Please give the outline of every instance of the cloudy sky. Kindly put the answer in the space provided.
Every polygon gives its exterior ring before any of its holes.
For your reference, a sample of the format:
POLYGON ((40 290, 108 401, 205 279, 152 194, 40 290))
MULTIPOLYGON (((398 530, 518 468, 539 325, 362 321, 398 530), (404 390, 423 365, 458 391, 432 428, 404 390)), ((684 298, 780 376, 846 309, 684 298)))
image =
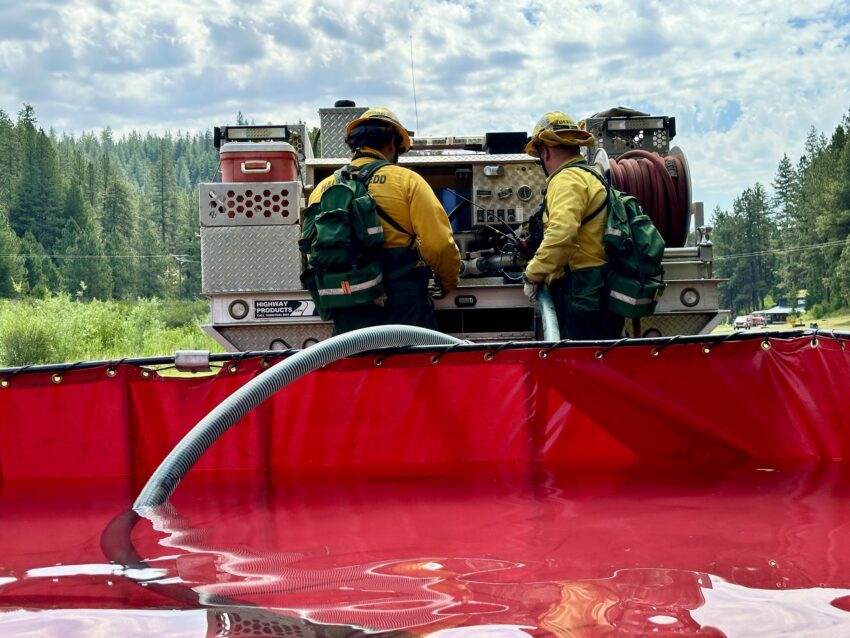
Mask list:
POLYGON ((709 0, 701 3, 625 0, 481 0, 268 0, 244 3, 217 0, 0 0, 0 108, 14 115, 24 101, 33 104, 41 125, 76 133, 110 126, 118 132, 174 129, 197 130, 234 121, 237 110, 258 121, 318 123, 317 110, 340 98, 393 108, 417 134, 480 134, 489 130, 530 130, 542 111, 560 109, 580 118, 611 106, 623 105, 677 118, 677 142, 689 156, 697 200, 727 208, 740 191, 757 180, 769 185, 783 151, 797 160, 809 127, 830 133, 850 108, 850 2, 839 0, 780 2, 776 0, 709 0), (418 113, 418 127, 411 78, 411 35, 418 113))

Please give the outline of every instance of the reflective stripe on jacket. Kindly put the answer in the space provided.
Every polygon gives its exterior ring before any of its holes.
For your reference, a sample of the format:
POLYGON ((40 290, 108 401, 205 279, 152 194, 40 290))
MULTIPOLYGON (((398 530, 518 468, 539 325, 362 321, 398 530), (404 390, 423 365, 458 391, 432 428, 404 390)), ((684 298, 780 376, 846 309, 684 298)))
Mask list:
POLYGON ((564 276, 565 266, 573 271, 585 268, 604 265, 607 261, 602 241, 607 219, 607 210, 600 214, 583 226, 581 224, 582 219, 597 209, 607 197, 606 190, 598 180, 584 170, 569 170, 569 165, 585 161, 580 155, 565 162, 559 170, 551 175, 547 181, 546 201, 548 210, 543 219, 544 233, 542 243, 532 259, 526 266, 525 275, 530 281, 550 283, 564 276))
MULTIPOLYGON (((446 291, 458 286, 460 259, 459 252, 453 238, 451 226, 445 211, 431 188, 420 175, 406 168, 393 164, 381 168, 368 184, 368 190, 383 212, 416 238, 416 246, 423 261, 433 270, 437 283, 446 291)), ((400 232, 381 219, 385 237, 384 248, 401 248, 410 246, 410 236, 400 232)), ((334 183, 334 176, 329 176, 318 184, 309 198, 308 205, 318 202, 323 192, 334 183)), ((375 161, 373 157, 359 157, 351 162, 357 167, 375 161)), ((365 148, 360 151, 379 157, 384 157, 377 151, 365 148)))

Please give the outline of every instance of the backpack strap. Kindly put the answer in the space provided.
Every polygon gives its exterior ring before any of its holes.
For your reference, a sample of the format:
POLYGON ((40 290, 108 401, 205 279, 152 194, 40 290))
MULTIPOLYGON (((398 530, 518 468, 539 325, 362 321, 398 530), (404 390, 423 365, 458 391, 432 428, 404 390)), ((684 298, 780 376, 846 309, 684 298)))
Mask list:
POLYGON ((578 168, 591 174, 600 181, 606 192, 606 196, 600 206, 584 218, 582 220, 580 225, 584 225, 588 223, 598 216, 606 206, 608 202, 608 197, 610 186, 604 178, 585 162, 580 162, 561 168, 578 168))
POLYGON ((607 205, 608 202, 607 193, 606 191, 606 196, 598 208, 584 218, 582 220, 580 225, 582 226, 588 223, 600 214, 607 205))
POLYGON ((376 204, 376 211, 379 217, 386 222, 397 231, 409 237, 408 248, 412 250, 415 245, 416 241, 415 235, 410 233, 406 230, 395 220, 388 215, 376 204))
POLYGON ((385 160, 377 160, 358 166, 350 164, 346 167, 353 177, 365 185, 367 185, 372 176, 380 169, 389 164, 389 162, 385 160))
MULTIPOLYGON (((390 163, 385 160, 377 160, 358 167, 350 165, 346 168, 351 169, 351 175, 356 179, 368 187, 368 182, 376 172, 390 163)), ((415 236, 402 227, 399 223, 384 212, 380 206, 375 202, 375 208, 379 217, 397 231, 409 237, 408 248, 413 249, 416 240, 415 236)))
MULTIPOLYGON (((550 179, 565 169, 574 168, 579 168, 590 173, 600 181, 606 191, 606 196, 600 206, 588 215, 583 218, 580 225, 583 226, 591 221, 599 215, 606 206, 608 202, 609 183, 593 169, 586 162, 582 161, 573 164, 560 166, 550 177, 550 179)), ((545 197, 546 189, 543 190, 543 203, 539 212, 548 214, 548 208, 545 197)))

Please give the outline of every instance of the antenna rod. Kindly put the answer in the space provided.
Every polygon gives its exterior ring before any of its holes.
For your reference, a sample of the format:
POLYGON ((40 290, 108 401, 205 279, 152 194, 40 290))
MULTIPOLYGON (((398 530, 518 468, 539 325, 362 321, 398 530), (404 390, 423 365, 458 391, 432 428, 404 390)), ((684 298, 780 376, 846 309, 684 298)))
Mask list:
POLYGON ((420 130, 418 116, 418 107, 416 94, 415 79, 414 69, 413 50, 413 38, 411 33, 410 36, 410 54, 411 74, 413 90, 414 106, 415 111, 416 127, 416 132, 420 135, 422 134, 420 130))

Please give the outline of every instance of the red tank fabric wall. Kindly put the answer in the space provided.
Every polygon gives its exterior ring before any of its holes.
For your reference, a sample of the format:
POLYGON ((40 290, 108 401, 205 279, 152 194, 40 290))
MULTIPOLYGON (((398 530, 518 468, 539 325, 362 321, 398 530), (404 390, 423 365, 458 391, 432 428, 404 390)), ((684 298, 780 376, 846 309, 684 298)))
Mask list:
MULTIPOLYGON (((374 355, 336 362, 280 391, 230 430, 200 460, 195 469, 314 473, 383 469, 414 472, 423 467, 478 462, 539 462, 551 466, 627 466, 638 461, 680 459, 717 463, 750 460, 850 459, 850 420, 845 405, 850 392, 850 354, 839 339, 802 337, 793 339, 752 340, 709 344, 672 344, 653 354, 653 346, 625 346, 601 353, 597 347, 558 348, 542 359, 540 347, 501 350, 488 362, 481 351, 450 352, 432 364, 428 353, 390 355, 376 367, 374 355)), ((47 374, 17 374, 0 393, 0 477, 6 480, 34 478, 124 476, 140 486, 179 439, 230 393, 265 370, 259 357, 241 360, 235 373, 225 367, 214 377, 166 378, 123 364, 112 378, 101 368, 68 371, 58 384, 47 374)))

